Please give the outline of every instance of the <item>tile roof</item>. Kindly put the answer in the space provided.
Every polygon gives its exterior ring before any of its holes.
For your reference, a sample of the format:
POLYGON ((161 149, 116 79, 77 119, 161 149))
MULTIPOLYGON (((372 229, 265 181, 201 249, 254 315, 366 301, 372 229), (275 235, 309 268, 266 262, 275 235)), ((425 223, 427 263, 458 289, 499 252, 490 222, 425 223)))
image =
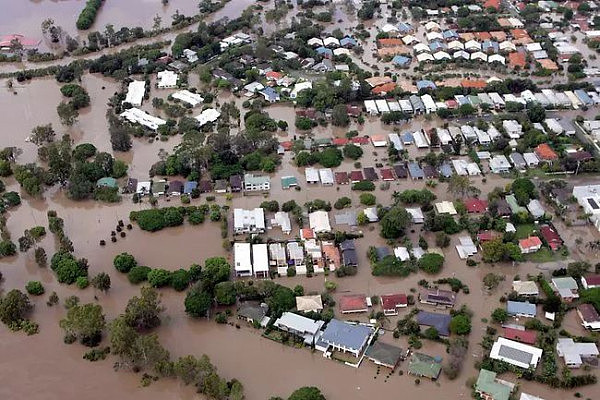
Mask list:
POLYGON ((342 296, 339 301, 340 310, 343 312, 363 312, 367 310, 367 306, 366 297, 363 293, 359 295, 350 295, 342 296))
POLYGON ((407 305, 407 296, 404 294, 393 294, 389 295, 381 295, 382 308, 385 310, 391 309, 395 309, 399 305, 407 305))
POLYGON ((523 239, 519 240, 519 246, 524 249, 531 248, 538 246, 540 246, 542 243, 539 237, 535 236, 530 236, 530 237, 523 239))
POLYGON ((505 338, 513 340, 532 345, 536 344, 537 336, 537 332, 533 330, 521 330, 509 327, 505 327, 503 330, 503 335, 505 338))
POLYGON ((482 213, 486 211, 488 205, 487 201, 477 198, 468 198, 463 201, 467 210, 467 212, 472 213, 482 213))
POLYGON ((514 67, 518 66, 522 68, 526 66, 526 55, 523 53, 517 52, 513 52, 508 55, 509 60, 509 64, 514 67))
POLYGON ((546 143, 542 143, 536 147, 534 151, 537 156, 542 160, 554 160, 558 159, 558 156, 554 150, 546 143))

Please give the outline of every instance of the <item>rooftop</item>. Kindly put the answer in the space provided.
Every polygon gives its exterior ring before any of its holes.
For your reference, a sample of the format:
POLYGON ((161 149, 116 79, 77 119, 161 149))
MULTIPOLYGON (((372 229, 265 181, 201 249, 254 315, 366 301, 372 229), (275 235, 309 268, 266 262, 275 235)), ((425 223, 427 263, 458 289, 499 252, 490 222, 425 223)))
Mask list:
POLYGON ((360 350, 371 334, 372 332, 372 328, 362 325, 356 325, 335 319, 332 319, 328 324, 321 337, 321 340, 329 344, 335 345, 356 351, 360 350))

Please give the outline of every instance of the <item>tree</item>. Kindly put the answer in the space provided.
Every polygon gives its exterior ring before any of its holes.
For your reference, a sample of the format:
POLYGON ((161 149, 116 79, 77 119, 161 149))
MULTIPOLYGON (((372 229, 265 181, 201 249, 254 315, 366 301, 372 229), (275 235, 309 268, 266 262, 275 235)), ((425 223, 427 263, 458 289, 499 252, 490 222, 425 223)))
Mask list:
POLYGON ((59 324, 61 328, 65 330, 66 335, 77 339, 83 344, 91 347, 95 346, 100 342, 102 333, 106 323, 101 305, 90 303, 83 305, 76 305, 68 310, 66 318, 61 320, 59 324))
POLYGON ((26 290, 29 294, 38 296, 43 294, 45 291, 43 286, 41 282, 37 281, 29 281, 25 287, 26 290))
POLYGON ((171 281, 171 272, 167 270, 161 268, 157 268, 150 271, 147 276, 148 283, 154 288, 158 288, 170 285, 171 281))
POLYGON ((540 104, 536 102, 532 102, 527 110, 527 115, 529 119, 532 123, 539 123, 543 122, 546 118, 546 113, 544 107, 540 104))
POLYGON ((335 126, 340 126, 344 127, 349 125, 350 121, 349 114, 348 116, 347 108, 345 104, 339 104, 333 107, 332 116, 332 124, 335 126))
POLYGON ((294 391, 288 398, 288 400, 326 400, 325 396, 323 395, 317 387, 303 387, 294 391))
POLYGON ((200 280, 203 288, 210 293, 212 293, 216 284, 228 280, 231 272, 231 267, 223 257, 213 257, 207 259, 205 263, 205 267, 202 272, 200 280))
POLYGON ((430 274, 435 274, 439 273, 442 267, 444 262, 444 258, 442 255, 435 253, 427 253, 418 260, 418 264, 419 268, 430 274))
POLYGON ((491 316, 493 321, 499 323, 504 323, 508 318, 508 314, 506 310, 502 308, 497 308, 492 312, 491 316))
POLYGON ((191 280, 190 274, 187 270, 183 269, 179 269, 170 273, 170 283, 173 288, 177 291, 182 291, 188 288, 191 280))
POLYGON ((210 294, 202 289, 201 285, 195 284, 190 290, 187 294, 184 302, 185 308, 185 312, 189 315, 197 318, 202 317, 206 317, 209 310, 212 304, 212 298, 210 294))
POLYGON ((128 280, 133 284, 137 284, 146 281, 148 275, 151 270, 151 268, 146 266, 134 266, 128 273, 128 280))
POLYGON ((129 300, 125 310, 124 317, 127 324, 138 331, 142 331, 154 328, 161 323, 159 315, 164 309, 161 304, 160 298, 158 293, 155 289, 147 287, 142 287, 140 293, 141 293, 140 297, 135 296, 129 300))
POLYGON ((394 239, 398 238, 404 234, 406 228, 408 228, 412 222, 412 217, 403 207, 395 206, 388 210, 380 221, 381 237, 388 239, 394 239))
POLYGON ((436 233, 435 242, 436 242, 436 246, 443 248, 447 247, 450 243, 450 237, 444 232, 441 231, 436 233))
POLYGON ((469 316, 461 312, 460 314, 453 316, 450 322, 449 328, 452 333, 460 335, 466 335, 470 333, 471 329, 471 320, 469 316))
POLYGON ((288 311, 295 307, 295 297, 293 291, 289 288, 281 285, 277 285, 271 296, 266 299, 266 301, 273 315, 280 316, 284 312, 288 311))
POLYGON ((226 281, 218 283, 215 287, 215 298, 218 304, 225 305, 230 305, 235 304, 236 300, 236 292, 234 283, 230 281, 226 281))
POLYGON ((137 335, 130 348, 128 354, 130 363, 137 369, 154 369, 161 363, 169 361, 169 353, 160 343, 156 334, 151 334, 149 335, 137 335))
POLYGON ((27 295, 17 289, 12 289, 2 298, 0 298, 0 321, 7 325, 21 321, 29 312, 33 308, 27 295))
POLYGON ((368 206, 372 206, 376 204, 376 196, 370 193, 361 193, 359 197, 361 204, 368 206))
POLYGON ((426 339, 433 340, 437 340, 439 337, 439 333, 435 327, 430 327, 425 330, 423 335, 426 339))
POLYGON ((78 111, 74 108, 72 104, 64 102, 61 102, 57 107, 57 112, 59 116, 61 123, 66 126, 72 126, 76 122, 79 115, 78 111))
POLYGON ((526 178, 516 178, 512 183, 511 188, 514 194, 517 201, 520 205, 525 206, 529 203, 529 200, 535 197, 536 192, 534 183, 530 179, 526 178))
POLYGON ((456 197, 465 197, 469 192, 471 186, 471 182, 468 176, 465 176, 454 174, 448 179, 448 191, 456 197))
POLYGON ((361 147, 351 143, 347 143, 343 148, 343 153, 344 157, 349 158, 353 160, 356 160, 363 156, 363 151, 361 147))
POLYGON ((47 143, 50 143, 54 141, 56 134, 51 123, 46 125, 40 125, 33 128, 31 137, 30 138, 31 142, 37 145, 37 146, 41 146, 47 143))
POLYGON ((106 293, 110 288, 111 286, 111 281, 110 277, 107 273, 103 272, 101 272, 92 278, 91 283, 94 288, 101 291, 106 293))
POLYGON ((128 273, 133 267, 137 266, 137 262, 134 257, 130 254, 124 252, 114 257, 113 263, 114 267, 120 272, 124 273, 128 273))
POLYGON ((343 159, 342 152, 336 148, 331 147, 326 149, 319 153, 319 162, 322 166, 327 168, 338 167, 341 163, 343 159))

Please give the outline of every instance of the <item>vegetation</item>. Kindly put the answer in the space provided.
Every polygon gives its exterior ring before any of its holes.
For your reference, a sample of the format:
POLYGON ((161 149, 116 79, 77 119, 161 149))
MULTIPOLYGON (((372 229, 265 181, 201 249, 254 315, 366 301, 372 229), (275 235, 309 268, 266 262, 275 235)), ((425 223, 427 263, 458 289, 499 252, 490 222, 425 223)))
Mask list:
POLYGON ((131 269, 137 266, 137 262, 134 257, 130 254, 126 253, 122 253, 114 257, 113 263, 114 267, 120 272, 125 273, 129 273, 131 269))
POLYGON ((45 291, 43 286, 41 282, 37 281, 29 281, 25 287, 26 290, 29 294, 37 296, 44 294, 45 291))
POLYGON ((436 274, 440 272, 442 268, 444 262, 444 258, 442 255, 435 253, 427 253, 421 257, 418 261, 418 265, 420 269, 421 269, 427 273, 432 274, 436 274))
POLYGON ((102 308, 100 305, 91 303, 83 305, 75 305, 68 310, 66 318, 60 320, 60 327, 65 330, 65 342, 70 343, 76 340, 87 346, 94 347, 101 341, 102 331, 106 325, 105 318, 102 312, 102 308))
POLYGON ((86 30, 90 28, 93 24, 96 18, 98 11, 102 5, 104 0, 87 0, 85 8, 81 12, 76 22, 77 29, 82 30, 86 30))
POLYGON ((388 239, 396 239, 403 235, 405 231, 412 223, 412 217, 403 207, 395 206, 390 208, 380 220, 381 237, 388 239))

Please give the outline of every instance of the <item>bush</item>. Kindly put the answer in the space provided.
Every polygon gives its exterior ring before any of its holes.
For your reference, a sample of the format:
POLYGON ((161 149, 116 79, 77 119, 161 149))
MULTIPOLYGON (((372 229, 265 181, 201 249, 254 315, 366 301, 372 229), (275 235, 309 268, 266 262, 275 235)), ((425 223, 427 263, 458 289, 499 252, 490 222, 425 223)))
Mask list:
POLYGON ((135 265, 128 273, 128 279, 130 283, 134 284, 138 284, 147 280, 148 273, 151 271, 151 268, 146 266, 139 266, 135 265))
POLYGON ((435 240, 436 246, 439 247, 444 248, 449 246, 451 238, 444 232, 441 231, 436 233, 435 240))
POLYGON ((360 199, 361 204, 368 206, 372 206, 376 204, 376 196, 370 193, 361 193, 359 197, 360 199))
POLYGON ((9 240, 2 240, 4 241, 0 241, 0 257, 12 256, 16 254, 17 252, 17 248, 15 244, 9 240))
POLYGON ((430 274, 435 274, 439 273, 441 269, 444 262, 444 257, 439 254, 435 253, 429 253, 424 255, 419 259, 418 264, 419 268, 430 274))
POLYGON ((157 268, 159 269, 153 269, 148 273, 147 278, 149 284, 153 287, 158 288, 170 285, 171 283, 171 272, 167 271, 168 270, 157 268))
POLYGON ((497 308, 492 312, 491 317, 494 322, 500 323, 504 323, 508 318, 508 314, 506 310, 502 308, 497 308))
POLYGON ((470 333, 471 329, 471 321, 469 316, 465 314, 461 313, 452 317, 450 324, 450 331, 455 334, 461 335, 465 335, 470 333))
POLYGON ((171 274, 171 286, 177 291, 182 291, 188 288, 191 280, 189 272, 184 269, 180 269, 175 271, 171 274))
POLYGON ((287 268, 287 275, 288 277, 292 277, 296 276, 296 270, 295 268, 290 266, 290 267, 287 268))
POLYGON ((188 216, 188 222, 192 225, 197 225, 203 223, 205 219, 205 215, 202 211, 198 210, 193 210, 195 211, 190 212, 188 216))
POLYGON ((334 203, 334 208, 338 210, 340 210, 347 207, 350 207, 351 203, 351 199, 347 197, 343 197, 339 199, 334 203))
POLYGON ((270 212, 272 212, 274 213, 279 211, 279 203, 275 200, 271 200, 273 201, 265 201, 260 204, 260 207, 270 212))
POLYGON ((352 185, 352 190, 361 191, 374 191, 375 189, 375 185, 372 181, 363 180, 352 185))
POLYGON ((88 287, 89 285, 89 281, 87 277, 86 277, 81 276, 76 279, 76 286, 80 289, 84 289, 88 287))
POLYGON ((76 22, 77 29, 82 30, 86 30, 90 28, 94 23, 99 9, 102 5, 104 0, 87 0, 85 8, 81 12, 76 22))
POLYGON ((113 263, 114 267, 120 272, 125 273, 129 273, 133 267, 137 266, 137 262, 133 256, 125 252, 118 255, 114 258, 113 263))
POLYGON ((343 153, 344 157, 349 158, 353 160, 357 160, 358 159, 363 155, 363 151, 361 147, 353 144, 346 144, 343 149, 343 153))
POLYGON ((45 290, 41 282, 37 281, 29 281, 25 287, 26 291, 31 295, 39 296, 40 295, 44 294, 45 290))

